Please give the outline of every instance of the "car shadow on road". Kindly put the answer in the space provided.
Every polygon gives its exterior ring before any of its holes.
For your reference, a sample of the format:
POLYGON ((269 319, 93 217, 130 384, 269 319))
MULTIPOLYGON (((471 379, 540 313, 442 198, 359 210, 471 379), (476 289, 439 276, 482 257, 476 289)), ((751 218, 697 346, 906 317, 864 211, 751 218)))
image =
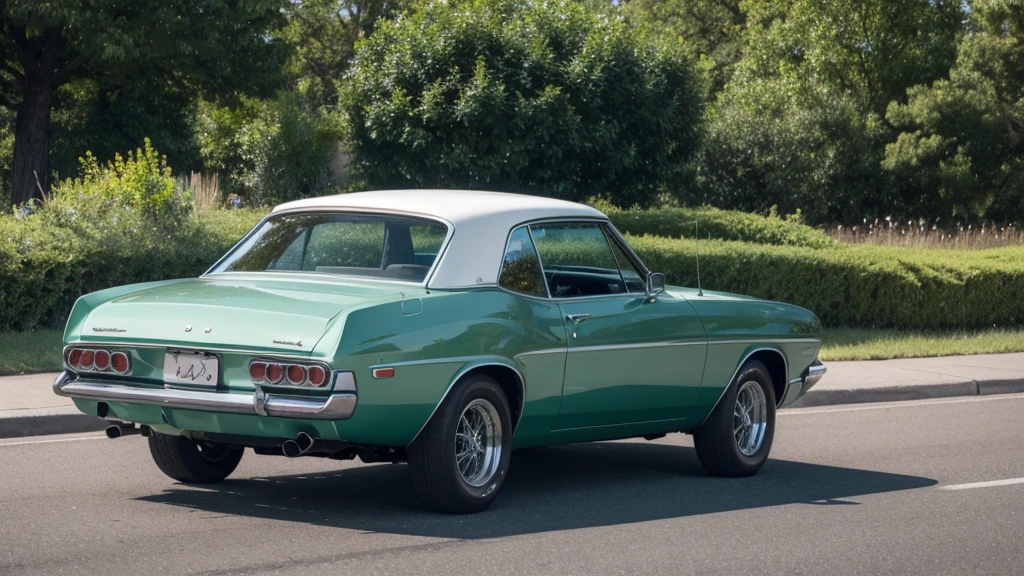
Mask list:
POLYGON ((200 490, 180 486, 139 500, 204 510, 212 513, 248 516, 375 532, 467 539, 488 538, 674 518, 793 504, 856 505, 853 497, 932 486, 938 482, 929 478, 771 459, 756 477, 737 479, 710 478, 703 472, 691 447, 629 442, 601 442, 518 452, 513 455, 511 471, 495 504, 480 515, 452 516, 424 512, 412 492, 406 466, 387 464, 349 468, 335 472, 234 480, 200 490))

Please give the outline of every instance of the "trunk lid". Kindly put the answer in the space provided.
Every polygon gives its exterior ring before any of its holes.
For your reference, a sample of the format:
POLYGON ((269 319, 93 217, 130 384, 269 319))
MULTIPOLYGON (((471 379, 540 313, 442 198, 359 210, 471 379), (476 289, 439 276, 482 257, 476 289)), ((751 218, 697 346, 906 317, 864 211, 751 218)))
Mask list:
POLYGON ((224 274, 148 288, 113 299, 95 308, 85 320, 82 335, 90 339, 165 344, 172 347, 274 350, 291 353, 310 353, 337 316, 347 308, 374 301, 385 301, 401 298, 402 293, 391 286, 343 284, 332 279, 287 275, 224 274))

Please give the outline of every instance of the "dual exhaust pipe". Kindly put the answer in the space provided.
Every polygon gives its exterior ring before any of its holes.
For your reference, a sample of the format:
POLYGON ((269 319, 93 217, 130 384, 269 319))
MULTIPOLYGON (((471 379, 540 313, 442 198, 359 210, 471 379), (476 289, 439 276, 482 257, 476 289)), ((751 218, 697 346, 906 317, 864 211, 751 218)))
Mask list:
POLYGON ((307 454, 321 445, 306 432, 299 432, 295 439, 286 440, 282 445, 282 452, 286 457, 293 458, 302 456, 307 454))
MULTIPOLYGON (((282 452, 286 457, 293 458, 299 457, 307 454, 321 445, 315 439, 305 432, 299 432, 295 439, 286 440, 282 445, 282 452)), ((147 425, 143 425, 137 426, 133 423, 123 422, 117 422, 105 429, 105 433, 108 438, 113 439, 119 438, 125 436, 138 435, 149 437, 152 433, 152 429, 147 425)))
POLYGON ((113 439, 119 438, 123 436, 138 435, 149 437, 152 433, 151 428, 147 425, 141 425, 137 427, 134 423, 124 422, 117 422, 105 429, 105 433, 108 438, 113 439))

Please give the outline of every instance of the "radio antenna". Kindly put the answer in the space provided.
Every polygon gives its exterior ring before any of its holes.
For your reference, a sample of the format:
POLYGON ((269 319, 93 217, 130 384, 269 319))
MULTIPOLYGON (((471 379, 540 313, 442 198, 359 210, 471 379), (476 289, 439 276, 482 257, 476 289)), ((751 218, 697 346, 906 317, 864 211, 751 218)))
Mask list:
POLYGON ((699 259, 699 221, 695 220, 695 241, 696 255, 697 277, 698 296, 703 296, 700 278, 699 259))

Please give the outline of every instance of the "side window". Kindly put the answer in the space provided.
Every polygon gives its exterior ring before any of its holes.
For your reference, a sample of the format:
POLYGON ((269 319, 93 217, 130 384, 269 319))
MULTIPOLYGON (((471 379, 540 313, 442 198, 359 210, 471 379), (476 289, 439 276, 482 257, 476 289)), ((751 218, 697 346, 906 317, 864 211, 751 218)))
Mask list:
POLYGON ((544 223, 531 225, 531 229, 542 264, 545 278, 552 297, 575 297, 627 293, 626 287, 611 249, 600 224, 574 222, 570 223, 544 223))
POLYGON ((539 260, 527 227, 520 227, 511 234, 508 241, 498 282, 499 286, 515 292, 533 296, 548 297, 539 260))
POLYGON ((631 293, 646 293, 647 288, 646 283, 646 279, 627 256, 615 240, 609 237, 609 242, 611 246, 612 252, 619 269, 626 284, 627 290, 631 293))

